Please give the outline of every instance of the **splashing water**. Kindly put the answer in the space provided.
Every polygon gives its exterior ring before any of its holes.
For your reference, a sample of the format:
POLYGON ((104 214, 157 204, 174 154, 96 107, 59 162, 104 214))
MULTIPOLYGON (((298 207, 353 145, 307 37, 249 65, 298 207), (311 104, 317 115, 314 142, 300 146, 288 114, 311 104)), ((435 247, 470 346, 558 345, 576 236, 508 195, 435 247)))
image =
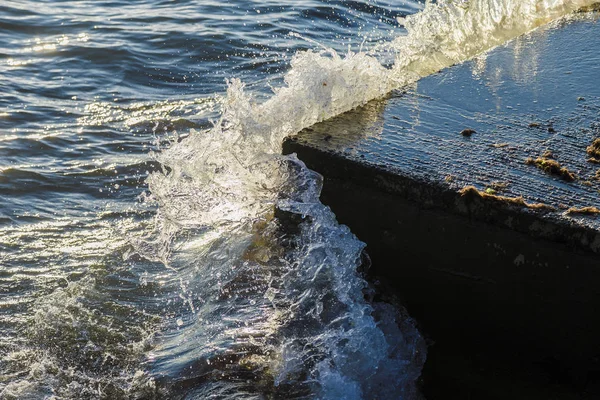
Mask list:
POLYGON ((282 140, 306 127, 362 105, 447 66, 465 60, 532 29, 594 3, 586 0, 548 1, 450 0, 428 3, 422 12, 404 19, 408 34, 387 45, 396 52, 396 61, 390 69, 383 66, 374 54, 348 52, 343 58, 332 49, 297 53, 281 87, 272 98, 260 104, 255 103, 239 80, 231 79, 222 116, 211 130, 196 133, 155 157, 171 170, 166 174, 154 174, 148 179, 153 199, 159 204, 160 246, 153 254, 174 270, 180 280, 190 311, 176 321, 178 326, 154 353, 156 372, 165 374, 174 367, 172 362, 160 361, 175 351, 181 354, 178 370, 194 370, 182 378, 170 377, 174 387, 194 387, 189 398, 252 398, 262 392, 297 398, 349 399, 372 398, 415 398, 415 385, 424 357, 423 343, 409 319, 385 305, 365 302, 367 286, 357 272, 364 246, 343 226, 338 225, 332 212, 319 202, 321 179, 294 156, 280 156, 282 140))
POLYGON ((398 54, 393 70, 395 75, 404 75, 407 71, 420 77, 428 75, 448 66, 459 63, 538 27, 576 11, 593 9, 599 3, 593 0, 442 0, 434 4, 429 2, 424 11, 407 17, 404 25, 408 31, 408 35, 396 38, 392 44, 398 54))
MULTIPOLYGON (((443 68, 465 60, 539 26, 595 4, 592 0, 442 0, 427 3, 421 12, 401 19, 408 33, 372 51, 342 54, 328 48, 295 54, 282 86, 266 102, 257 102, 239 79, 230 80, 220 119, 209 130, 191 131, 190 136, 154 156, 164 167, 163 173, 151 173, 147 180, 152 194, 145 197, 148 203, 159 205, 152 233, 132 241, 133 248, 117 239, 103 258, 90 251, 93 261, 74 259, 74 263, 91 263, 91 272, 84 279, 53 287, 53 291, 34 302, 35 315, 21 325, 28 327, 23 340, 35 344, 1 350, 0 398, 229 398, 412 399, 418 397, 415 384, 425 358, 424 344, 409 317, 399 308, 369 300, 373 293, 358 271, 369 266, 363 244, 318 200, 323 179, 294 156, 281 156, 282 140, 306 127, 362 105, 443 68), (385 66, 380 60, 391 51, 396 62, 385 66)), ((185 130, 189 125, 162 116, 171 113, 204 112, 214 105, 195 100, 191 102, 161 103, 152 109, 147 103, 124 107, 98 102, 89 107, 94 118, 83 123, 100 125, 113 120, 141 130, 150 113, 165 123, 185 130)), ((110 238, 146 228, 107 231, 110 238)), ((51 248, 65 248, 61 238, 51 248)))

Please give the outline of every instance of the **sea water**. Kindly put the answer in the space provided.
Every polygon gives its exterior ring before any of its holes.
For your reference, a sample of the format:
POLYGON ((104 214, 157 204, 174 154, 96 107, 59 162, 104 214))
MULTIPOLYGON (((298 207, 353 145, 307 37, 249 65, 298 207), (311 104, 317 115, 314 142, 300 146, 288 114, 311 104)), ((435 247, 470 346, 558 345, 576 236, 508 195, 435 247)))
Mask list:
POLYGON ((294 156, 281 156, 282 139, 306 127, 362 105, 446 67, 465 60, 534 28, 592 6, 592 0, 542 0, 332 1, 274 2, 148 1, 144 2, 26 1, 0 3, 0 399, 148 398, 231 399, 294 398, 345 399, 417 399, 416 383, 427 351, 413 321, 398 307, 372 301, 372 291, 359 272, 369 265, 364 245, 318 200, 323 179, 294 156))

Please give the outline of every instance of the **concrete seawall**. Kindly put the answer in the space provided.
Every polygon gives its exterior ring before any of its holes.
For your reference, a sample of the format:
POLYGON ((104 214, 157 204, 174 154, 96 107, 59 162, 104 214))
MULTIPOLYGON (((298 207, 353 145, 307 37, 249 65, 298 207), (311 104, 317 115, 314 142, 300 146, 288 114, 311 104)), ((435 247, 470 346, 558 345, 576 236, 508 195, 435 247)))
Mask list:
POLYGON ((533 32, 474 60, 424 79, 416 86, 306 130, 284 142, 284 153, 296 153, 310 168, 324 175, 322 199, 366 245, 373 263, 368 275, 387 293, 395 292, 431 343, 424 375, 424 393, 428 399, 467 399, 598 398, 600 392, 600 262, 600 176, 594 153, 594 140, 600 137, 600 28, 595 14, 585 14, 533 32))

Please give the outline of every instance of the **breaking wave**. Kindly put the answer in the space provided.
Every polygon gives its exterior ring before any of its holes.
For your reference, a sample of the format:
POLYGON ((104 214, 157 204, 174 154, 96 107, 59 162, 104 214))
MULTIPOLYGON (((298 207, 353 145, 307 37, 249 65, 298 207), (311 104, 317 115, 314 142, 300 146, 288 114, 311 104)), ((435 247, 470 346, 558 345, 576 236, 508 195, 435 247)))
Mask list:
POLYGON ((428 3, 422 12, 400 20, 409 33, 378 49, 395 52, 394 66, 386 67, 379 61, 377 51, 340 54, 330 48, 299 53, 293 58, 283 86, 274 90, 274 96, 261 103, 255 102, 239 80, 231 79, 221 119, 209 130, 196 133, 155 156, 160 163, 168 167, 168 172, 152 174, 148 180, 153 200, 158 203, 159 237, 152 253, 172 269, 181 282, 179 289, 188 305, 188 311, 172 321, 169 336, 153 353, 155 373, 165 375, 174 387, 193 387, 187 398, 251 398, 265 392, 295 398, 351 399, 370 398, 416 398, 415 383, 424 359, 424 345, 410 319, 390 306, 368 302, 368 286, 357 271, 365 260, 364 246, 319 200, 321 177, 308 169, 294 156, 281 156, 282 139, 309 126, 355 108, 443 68, 465 60, 517 36, 574 11, 591 6, 593 1, 543 1, 451 0, 428 3))
MULTIPOLYGON (((411 319, 400 307, 373 301, 373 292, 360 273, 370 264, 362 243, 318 200, 323 179, 294 156, 280 155, 284 138, 316 123, 361 106, 439 70, 468 59, 548 22, 596 6, 592 0, 443 0, 427 3, 421 12, 397 20, 407 33, 370 51, 339 53, 327 47, 295 54, 282 84, 267 101, 258 102, 239 79, 230 79, 220 118, 210 129, 186 131, 190 136, 153 155, 163 169, 148 175, 149 193, 143 196, 144 203, 158 208, 151 228, 131 228, 107 236, 132 235, 140 229, 147 233, 125 243, 115 243, 89 276, 61 286, 31 303, 36 312, 23 323, 29 345, 15 344, 0 362, 6 376, 0 377, 0 398, 120 398, 257 399, 262 398, 379 399, 418 398, 416 382, 425 358, 425 346, 411 319), (395 61, 387 62, 390 53, 395 61)), ((130 110, 98 102, 93 111, 102 117, 101 123, 120 121, 131 127, 144 127, 148 105, 140 104, 130 110)), ((159 105, 161 109, 187 110, 189 106, 201 112, 213 106, 200 100, 189 103, 159 105)), ((177 129, 189 129, 181 121, 177 129)))

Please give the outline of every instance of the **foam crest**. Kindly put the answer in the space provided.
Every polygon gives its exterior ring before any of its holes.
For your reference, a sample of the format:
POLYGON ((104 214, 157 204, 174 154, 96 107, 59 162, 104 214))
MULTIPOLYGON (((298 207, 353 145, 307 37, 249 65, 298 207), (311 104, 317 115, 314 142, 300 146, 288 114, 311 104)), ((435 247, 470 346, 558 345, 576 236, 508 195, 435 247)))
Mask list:
POLYGON ((393 73, 402 80, 403 76, 413 74, 422 77, 454 64, 462 62, 520 35, 578 10, 588 10, 598 4, 595 0, 441 0, 434 3, 428 3, 423 11, 407 17, 404 22, 408 34, 395 39, 391 45, 397 51, 397 57, 393 73))

